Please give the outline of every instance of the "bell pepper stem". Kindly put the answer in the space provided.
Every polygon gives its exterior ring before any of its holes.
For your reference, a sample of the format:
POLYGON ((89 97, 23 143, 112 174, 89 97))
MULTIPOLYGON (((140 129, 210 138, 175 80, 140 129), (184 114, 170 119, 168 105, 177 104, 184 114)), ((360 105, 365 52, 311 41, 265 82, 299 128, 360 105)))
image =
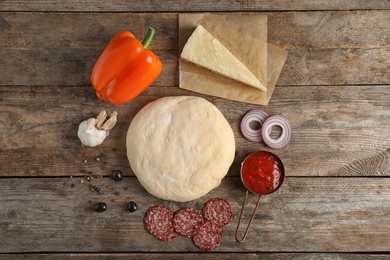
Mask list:
POLYGON ((147 49, 151 43, 154 37, 155 31, 155 29, 151 28, 149 28, 148 32, 145 38, 142 43, 144 48, 147 49))

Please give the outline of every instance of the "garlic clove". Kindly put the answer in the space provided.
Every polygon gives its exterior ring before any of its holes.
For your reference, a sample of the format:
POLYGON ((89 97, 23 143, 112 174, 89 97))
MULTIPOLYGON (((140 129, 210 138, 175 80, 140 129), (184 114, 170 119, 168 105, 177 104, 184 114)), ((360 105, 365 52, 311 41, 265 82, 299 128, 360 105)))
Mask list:
POLYGON ((104 110, 102 110, 98 115, 96 119, 97 119, 96 121, 96 125, 95 125, 97 129, 100 129, 105 121, 107 117, 107 112, 104 110))
POLYGON ((98 129, 109 131, 110 130, 116 125, 117 121, 117 112, 115 111, 110 115, 109 119, 98 129))

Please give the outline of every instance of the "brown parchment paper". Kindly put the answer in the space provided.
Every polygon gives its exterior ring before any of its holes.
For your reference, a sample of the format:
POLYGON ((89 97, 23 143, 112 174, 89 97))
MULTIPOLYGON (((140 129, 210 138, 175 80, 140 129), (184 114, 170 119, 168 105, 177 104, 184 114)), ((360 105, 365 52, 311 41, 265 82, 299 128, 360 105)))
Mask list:
POLYGON ((267 16, 252 13, 238 14, 240 13, 228 14, 220 14, 198 13, 196 14, 179 14, 179 54, 197 25, 201 24, 239 59, 252 71, 252 73, 268 88, 266 93, 231 79, 221 76, 206 69, 180 59, 179 64, 179 72, 180 88, 200 93, 253 104, 263 105, 267 106, 287 56, 287 51, 268 43, 267 42, 267 16))

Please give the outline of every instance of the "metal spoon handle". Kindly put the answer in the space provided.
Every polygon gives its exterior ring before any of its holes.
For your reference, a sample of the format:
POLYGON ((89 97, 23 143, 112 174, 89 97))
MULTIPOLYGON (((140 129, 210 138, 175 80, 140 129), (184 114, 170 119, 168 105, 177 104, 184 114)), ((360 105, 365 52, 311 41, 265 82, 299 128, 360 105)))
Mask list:
POLYGON ((248 195, 249 192, 247 190, 246 193, 242 207, 239 218, 235 235, 235 238, 237 242, 242 243, 246 238, 249 231, 250 226, 253 220, 257 210, 260 203, 261 196, 260 194, 256 205, 254 209, 251 217, 245 232, 244 235, 241 240, 238 238, 238 234, 239 228, 244 210, 246 202, 248 195))

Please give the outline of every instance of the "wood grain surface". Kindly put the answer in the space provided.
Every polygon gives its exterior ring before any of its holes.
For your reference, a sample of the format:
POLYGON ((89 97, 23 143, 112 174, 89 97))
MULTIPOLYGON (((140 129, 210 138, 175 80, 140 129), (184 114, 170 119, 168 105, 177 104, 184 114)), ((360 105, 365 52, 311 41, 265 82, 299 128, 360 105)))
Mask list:
MULTIPOLYGON (((90 85, 89 77, 94 63, 102 50, 112 37, 120 30, 131 29, 139 38, 143 38, 149 26, 157 28, 156 38, 150 47, 165 61, 162 74, 154 84, 158 86, 171 86, 178 85, 178 37, 177 33, 178 27, 177 14, 131 14, 73 13, 69 14, 37 13, 6 13, 1 13, 0 24, 5 33, 0 36, 0 64, 6 64, 0 78, 0 85, 90 85), (50 25, 56 28, 55 34, 50 31, 50 25)), ((351 12, 341 11, 339 12, 313 12, 267 13, 268 19, 269 42, 289 50, 288 59, 278 82, 281 85, 319 85, 388 84, 390 60, 389 27, 390 19, 387 11, 357 11, 351 12), (335 35, 334 30, 340 31, 335 35)))
MULTIPOLYGON (((88 152, 91 156, 106 155, 99 165, 87 163, 95 172, 110 167, 117 167, 122 169, 126 175, 133 175, 127 160, 125 142, 127 129, 133 117, 146 104, 160 97, 171 95, 189 95, 193 93, 174 87, 150 87, 134 101, 120 107, 101 102, 97 99, 91 86, 25 86, 21 87, 3 86, 0 90, 2 101, 0 108, 2 112, 0 123, 2 127, 0 160, 3 176, 60 176, 79 175, 79 168, 85 166, 83 153, 88 152), (77 136, 78 124, 86 118, 95 117, 101 109, 119 112, 119 122, 105 142, 100 146, 93 148, 82 147, 77 136), (18 158, 10 162, 9 158, 18 158)), ((283 160, 288 176, 389 176, 390 163, 389 136, 389 103, 390 87, 386 85, 366 86, 278 86, 270 105, 263 109, 270 114, 282 114, 291 120, 294 128, 294 139, 288 147, 276 152, 283 160)), ((260 149, 269 150, 265 145, 248 141, 239 132, 239 123, 243 115, 254 106, 231 101, 203 96, 215 104, 223 113, 231 124, 236 138, 237 154, 229 175, 238 175, 241 162, 249 153, 260 149)))
MULTIPOLYGON (((200 199, 185 203, 178 203, 163 201, 149 195, 135 178, 126 178, 120 182, 116 182, 109 178, 95 178, 80 184, 81 178, 22 178, 0 179, 2 190, 0 200, 3 209, 0 215, 0 226, 3 231, 0 235, 0 252, 96 252, 123 252, 130 251, 169 252, 198 251, 190 238, 178 237, 169 242, 157 240, 147 232, 143 224, 143 217, 150 205, 163 204, 175 211, 183 207, 192 207, 200 211, 207 200, 214 197, 227 198, 233 209, 233 221, 223 229, 224 238, 217 251, 230 252, 299 252, 304 251, 327 252, 331 251, 352 252, 361 251, 364 242, 364 251, 386 251, 390 245, 388 238, 390 230, 388 215, 390 204, 386 203, 390 195, 390 182, 389 178, 340 178, 287 178, 281 189, 271 195, 263 196, 260 206, 245 242, 240 244, 235 241, 234 236, 245 190, 238 177, 227 177, 219 187, 200 199), (108 210, 103 213, 94 213, 94 205, 101 201, 107 202, 108 210), (131 200, 136 202, 139 209, 134 213, 127 212, 126 205, 131 200), (100 188, 100 192, 90 190, 90 184, 100 188)), ((252 193, 249 197, 242 226, 241 235, 252 212, 257 196, 252 193)))
MULTIPOLYGON (((21 1, 5 0, 0 3, 0 259, 200 259, 388 259, 390 255, 390 49, 390 4, 389 0, 327 1, 294 0, 218 1, 151 1, 21 1), (248 110, 259 107, 190 92, 179 88, 178 69, 178 16, 179 12, 259 12, 268 16, 268 42, 288 50, 289 54, 269 106, 260 108, 271 114, 282 114, 291 120, 294 132, 292 144, 281 150, 272 150, 259 143, 248 142, 239 131, 240 120, 248 110), (125 136, 132 118, 146 104, 162 96, 196 95, 207 99, 218 107, 231 125, 236 139, 236 156, 233 164, 221 185, 202 198, 186 203, 176 203, 157 199, 146 192, 135 177, 126 158, 125 136), (94 63, 110 39, 120 30, 129 30, 142 40, 149 27, 156 28, 156 36, 150 48, 160 57, 164 65, 162 74, 148 89, 131 102, 120 106, 101 101, 96 97, 89 78, 94 63), (225 197, 233 207, 234 219, 223 231, 224 238, 220 247, 206 254, 197 249, 190 239, 179 237, 169 242, 158 241, 144 229, 143 216, 149 207, 156 204, 165 204, 173 210, 188 206, 201 210, 204 203, 212 197, 225 197), (246 241, 241 244, 235 242, 234 235, 245 191, 239 176, 241 162, 248 154, 258 150, 267 150, 276 153, 283 161, 287 176, 284 184, 276 193, 263 197, 246 241), (80 121, 97 115, 101 109, 118 112, 118 123, 101 146, 90 148, 82 147, 76 133, 80 121), (126 177, 117 183, 110 178, 113 169, 121 169, 126 177), (94 212, 93 207, 99 201, 107 202, 109 209, 101 214, 94 212), (129 213, 125 206, 132 199, 140 208, 134 213, 129 213), (90 189, 90 185, 100 187, 100 193, 90 189), (93 180, 87 181, 85 176, 94 176, 93 180)), ((243 219, 243 228, 248 221, 257 197, 251 194, 243 219)))
POLYGON ((44 1, 40 0, 26 0, 22 1, 8 0, 3 0, 0 4, 0 10, 9 11, 42 11, 61 12, 65 11, 70 12, 100 12, 104 11, 117 12, 214 12, 251 11, 276 10, 280 11, 301 10, 339 10, 362 9, 390 9, 388 0, 344 0, 340 1, 334 0, 321 1, 299 0, 274 0, 270 1, 264 0, 240 1, 223 1, 213 0, 209 1, 195 0, 190 3, 171 0, 162 2, 148 1, 138 1, 134 0, 128 1, 119 1, 89 0, 83 1, 71 0, 64 2, 53 0, 44 1))
MULTIPOLYGON (((243 257, 246 259, 259 259, 291 260, 304 259, 308 260, 327 259, 359 260, 379 260, 388 259, 388 254, 373 254, 329 253, 248 253, 244 254, 236 253, 216 253, 212 254, 196 253, 181 253, 179 254, 170 254, 168 259, 235 259, 239 259, 243 257)), ((131 253, 127 254, 123 253, 103 253, 99 254, 85 253, 76 253, 68 254, 64 253, 52 254, 39 253, 35 254, 19 254, 16 256, 13 254, 4 254, 1 256, 5 259, 57 259, 59 260, 72 258, 73 259, 128 259, 147 260, 151 259, 153 260, 167 257, 167 254, 161 253, 131 253)))

